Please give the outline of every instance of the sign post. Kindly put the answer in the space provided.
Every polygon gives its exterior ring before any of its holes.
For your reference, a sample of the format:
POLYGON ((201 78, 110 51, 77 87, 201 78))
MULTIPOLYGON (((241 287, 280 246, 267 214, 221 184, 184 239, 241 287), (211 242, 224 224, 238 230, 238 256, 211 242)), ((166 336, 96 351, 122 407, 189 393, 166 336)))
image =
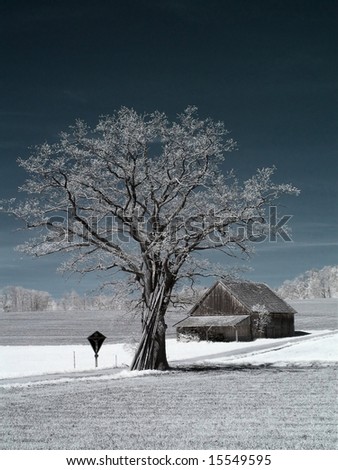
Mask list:
POLYGON ((103 334, 98 331, 95 331, 94 333, 87 338, 93 349, 95 354, 95 367, 98 367, 98 353, 102 345, 106 338, 103 334))

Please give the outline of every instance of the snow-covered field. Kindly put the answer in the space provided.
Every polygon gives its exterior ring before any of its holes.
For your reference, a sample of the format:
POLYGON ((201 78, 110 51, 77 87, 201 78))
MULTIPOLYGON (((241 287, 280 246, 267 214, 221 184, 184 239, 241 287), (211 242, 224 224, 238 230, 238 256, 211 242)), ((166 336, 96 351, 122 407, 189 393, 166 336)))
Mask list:
MULTIPOLYGON (((313 331, 310 335, 290 338, 270 339, 261 339, 248 343, 238 343, 178 342, 174 339, 168 339, 167 344, 167 350, 169 361, 172 365, 239 364, 250 364, 254 365, 273 364, 277 366, 294 365, 307 365, 315 363, 331 363, 338 362, 338 332, 327 331, 313 331)), ((94 362, 94 353, 89 345, 31 346, 0 346, 0 379, 59 373, 66 373, 75 378, 77 372, 96 370, 94 362)), ((104 373, 106 369, 127 367, 133 355, 133 346, 126 344, 103 344, 99 356, 99 369, 104 373)))
MULTIPOLYGON (((127 369, 133 355, 132 339, 138 337, 137 322, 108 312, 42 312, 38 315, 25 313, 0 315, 0 412, 2 423, 0 430, 0 449, 191 449, 337 449, 336 417, 334 413, 338 357, 337 302, 309 302, 297 305, 296 328, 298 334, 292 338, 262 339, 246 343, 177 342, 174 337, 175 328, 169 325, 167 347, 168 359, 174 370, 163 373, 151 371, 131 372, 127 369), (99 354, 99 367, 95 369, 94 354, 86 339, 97 328, 108 337, 99 354)), ((170 325, 174 325, 181 314, 170 316, 170 325)))

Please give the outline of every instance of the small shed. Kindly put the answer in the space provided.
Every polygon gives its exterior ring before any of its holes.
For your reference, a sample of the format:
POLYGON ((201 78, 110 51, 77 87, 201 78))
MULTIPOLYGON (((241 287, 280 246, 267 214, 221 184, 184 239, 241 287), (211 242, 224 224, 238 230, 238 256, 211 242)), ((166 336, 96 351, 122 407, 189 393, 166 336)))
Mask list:
POLYGON ((273 338, 294 336, 294 315, 296 311, 283 300, 265 284, 249 282, 248 281, 228 282, 218 281, 206 292, 190 311, 187 318, 177 324, 177 335, 179 339, 189 337, 199 339, 207 339, 215 341, 246 341, 261 337, 273 338))

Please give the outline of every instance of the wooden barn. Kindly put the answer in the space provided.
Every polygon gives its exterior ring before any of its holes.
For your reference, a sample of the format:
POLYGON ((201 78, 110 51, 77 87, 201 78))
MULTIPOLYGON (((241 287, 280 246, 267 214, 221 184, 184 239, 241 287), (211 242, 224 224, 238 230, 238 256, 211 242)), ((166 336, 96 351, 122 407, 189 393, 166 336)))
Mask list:
POLYGON ((294 336, 294 314, 297 312, 273 292, 267 285, 249 282, 225 282, 219 281, 210 288, 194 306, 190 311, 187 318, 176 324, 177 338, 182 339, 221 341, 249 341, 260 337, 273 338, 294 336))

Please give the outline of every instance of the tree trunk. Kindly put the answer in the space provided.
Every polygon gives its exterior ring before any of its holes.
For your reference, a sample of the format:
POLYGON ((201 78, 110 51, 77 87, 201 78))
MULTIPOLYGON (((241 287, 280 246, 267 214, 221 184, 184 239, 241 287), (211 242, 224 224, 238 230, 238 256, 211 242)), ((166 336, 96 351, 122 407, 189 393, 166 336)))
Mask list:
POLYGON ((144 370, 148 369, 163 370, 169 369, 169 366, 166 355, 166 345, 165 341, 166 333, 165 314, 167 307, 167 302, 164 295, 164 289, 162 286, 159 290, 146 316, 143 326, 143 330, 140 342, 130 367, 131 370, 144 370))
POLYGON ((144 370, 148 369, 163 370, 169 369, 169 366, 166 355, 166 348, 165 337, 166 325, 164 319, 164 315, 160 318, 158 318, 157 325, 152 326, 146 325, 143 331, 140 343, 133 359, 130 369, 133 370, 144 370))

